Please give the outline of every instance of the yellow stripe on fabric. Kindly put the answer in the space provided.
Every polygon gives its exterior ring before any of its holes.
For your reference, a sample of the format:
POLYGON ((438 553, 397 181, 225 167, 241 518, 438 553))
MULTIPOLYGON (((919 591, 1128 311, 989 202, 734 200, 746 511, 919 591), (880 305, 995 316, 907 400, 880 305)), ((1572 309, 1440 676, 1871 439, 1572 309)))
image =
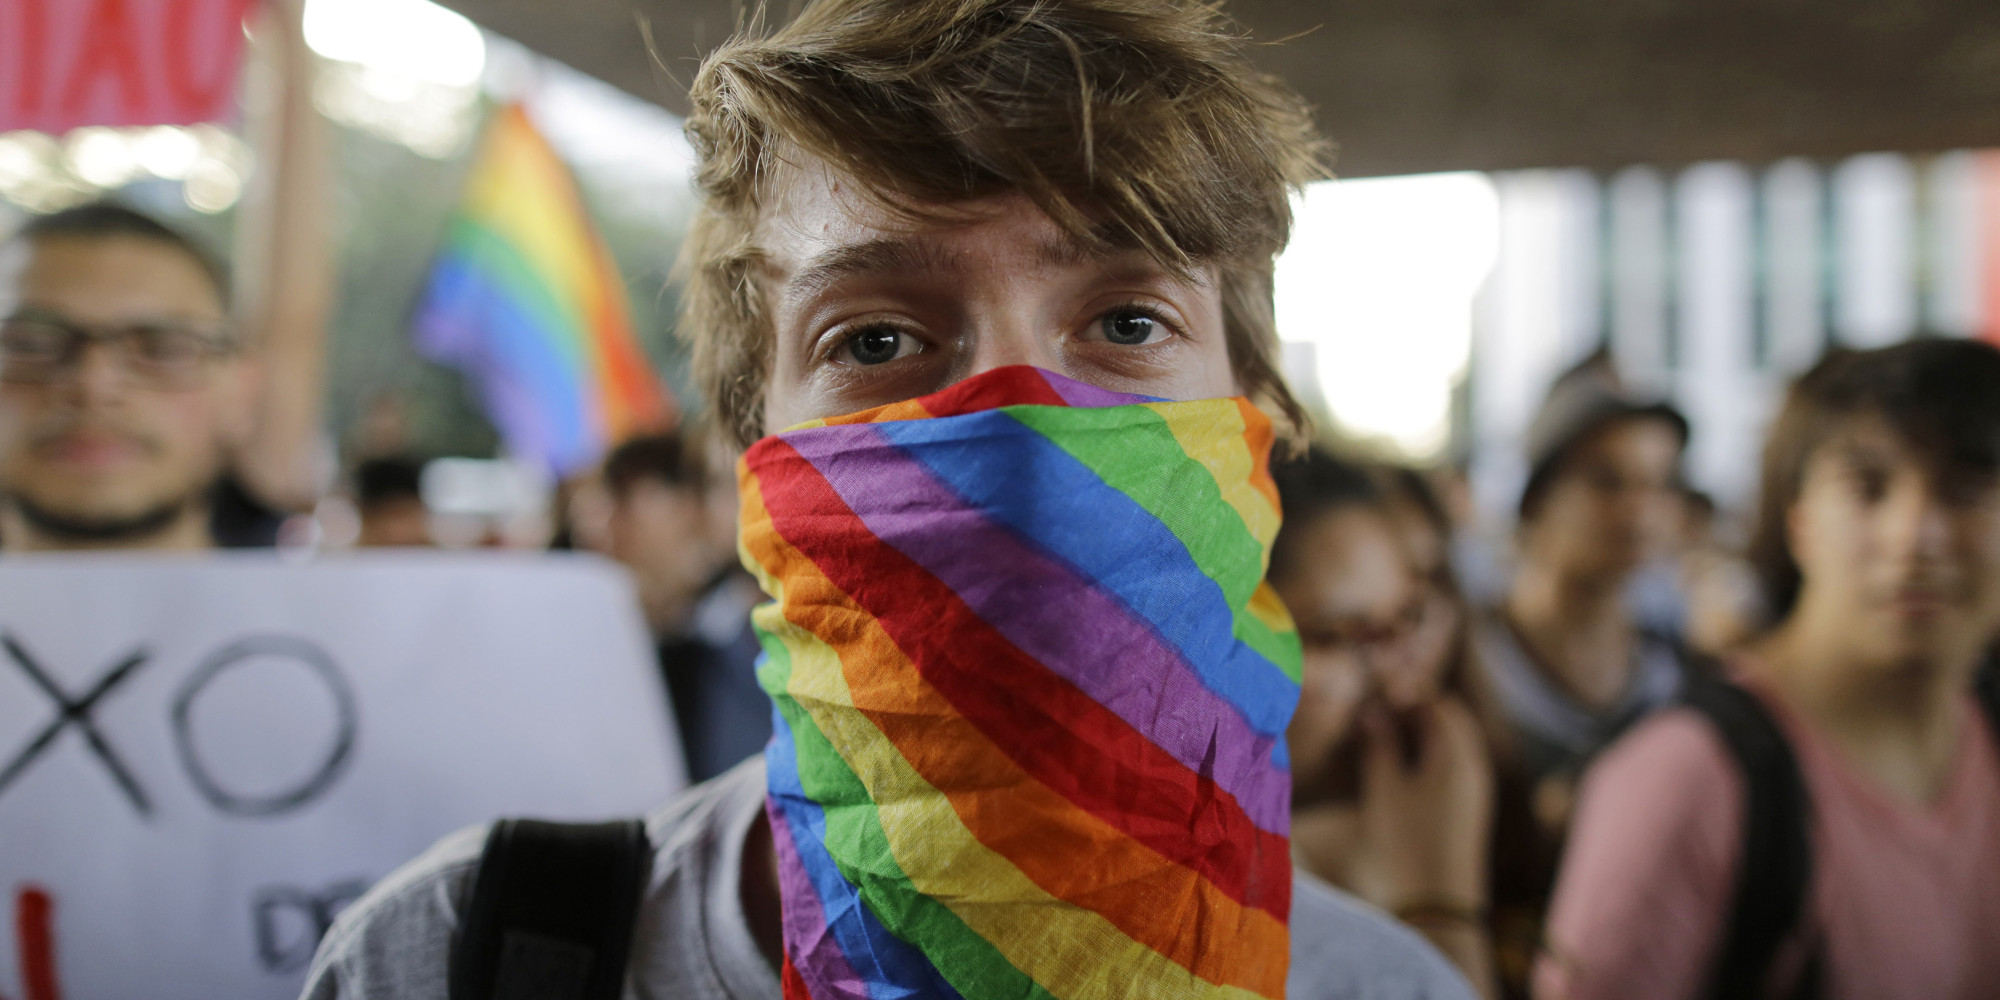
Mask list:
MULTIPOLYGON (((946 796, 970 834, 1012 864, 1054 898, 1097 913, 1124 934, 1210 982, 1239 986, 1270 997, 1282 993, 1287 934, 1282 920, 1229 896, 1199 873, 1158 853, 1029 775, 920 674, 881 626, 847 599, 827 577, 802 564, 785 582, 791 624, 816 635, 840 637, 830 644, 841 659, 850 700, 884 734, 921 779, 946 796), (1185 934, 1186 914, 1202 914, 1216 932, 1196 938, 1185 934), (1075 858, 1090 858, 1091 865, 1077 866, 1075 858)), ((780 568, 801 557, 754 520, 747 546, 780 568)), ((762 514, 756 492, 746 492, 746 511, 753 519, 762 514)))
POLYGON ((1266 581, 1254 592, 1246 607, 1249 614, 1275 633, 1292 633, 1296 627, 1293 617, 1273 587, 1266 581))
POLYGON ((1273 542, 1280 522, 1279 511, 1251 482, 1258 466, 1246 438, 1244 415, 1234 399, 1207 400, 1142 404, 1163 418, 1177 443, 1188 457, 1202 465, 1214 478, 1226 502, 1236 511, 1254 538, 1267 549, 1273 542))
MULTIPOLYGON (((948 797, 922 777, 885 734, 856 706, 839 652, 807 628, 787 620, 775 602, 752 613, 758 627, 784 644, 793 664, 787 693, 802 707, 864 785, 882 820, 895 861, 919 892, 938 901, 1044 989, 1063 1000, 1111 1000, 1128 995, 1135 981, 1174 997, 1255 1000, 1258 992, 1205 982, 1178 963, 1126 935, 1103 916, 1053 896, 975 836, 960 819, 948 797), (1035 921, 1025 926, 1019 917, 1033 912, 1035 921)), ((764 539, 789 566, 752 561, 762 578, 785 572, 815 575, 813 590, 839 591, 807 560, 773 532, 764 539)), ((850 648, 876 651, 897 649, 873 617, 851 603, 842 608, 854 622, 850 648)), ((746 513, 768 522, 755 475, 742 475, 746 513)), ((913 664, 904 659, 894 667, 922 684, 913 664)))
POLYGON ((855 707, 836 650, 810 633, 793 625, 782 637, 794 660, 790 692, 868 788, 898 864, 922 894, 938 900, 1052 995, 1068 1000, 1113 1000, 1139 981, 1175 997, 1253 998, 1254 992, 1206 983, 1173 961, 1125 935, 1101 915, 1053 897, 971 834, 942 793, 922 779, 882 732, 855 707), (1025 926, 1020 916, 1033 912, 1036 921, 1025 926))

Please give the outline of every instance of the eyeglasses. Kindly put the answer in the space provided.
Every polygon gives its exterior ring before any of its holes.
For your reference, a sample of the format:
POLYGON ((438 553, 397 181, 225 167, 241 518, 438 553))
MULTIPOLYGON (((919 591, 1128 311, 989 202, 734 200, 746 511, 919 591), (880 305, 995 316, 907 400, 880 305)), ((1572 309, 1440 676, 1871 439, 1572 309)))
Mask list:
POLYGON ((164 320, 105 327, 86 326, 46 312, 22 312, 0 320, 0 382, 29 385, 54 384, 75 378, 87 347, 100 343, 114 349, 127 370, 150 387, 185 390, 200 386, 213 361, 236 352, 238 346, 223 325, 164 320))
POLYGON ((1377 655, 1405 641, 1421 629, 1432 613, 1429 593, 1416 596, 1386 619, 1370 620, 1357 619, 1342 621, 1324 630, 1302 631, 1301 637, 1308 646, 1329 651, 1353 652, 1365 656, 1377 655))

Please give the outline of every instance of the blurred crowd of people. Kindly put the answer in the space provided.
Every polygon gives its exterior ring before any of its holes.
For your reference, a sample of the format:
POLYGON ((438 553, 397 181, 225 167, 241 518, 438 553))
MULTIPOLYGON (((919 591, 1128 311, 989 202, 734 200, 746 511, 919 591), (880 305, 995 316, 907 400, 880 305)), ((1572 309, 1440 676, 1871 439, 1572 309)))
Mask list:
MULTIPOLYGON (((1941 924, 1897 928, 1899 907, 1969 907, 1964 928, 1984 927, 1993 876, 1975 861, 1994 821, 1992 737, 1968 707, 2000 593, 2000 353, 1981 343, 1924 340, 1873 352, 1835 351, 1795 384, 1768 442, 1762 506, 1740 524, 1680 479, 1689 423, 1668 404, 1628 390, 1601 353, 1556 381, 1527 441, 1531 469, 1505 546, 1475 529, 1459 473, 1377 463, 1319 443, 1274 468, 1286 516, 1269 575, 1297 622, 1305 651, 1304 698, 1290 729, 1297 863, 1416 927, 1492 996, 1585 996, 1698 996, 1703 955, 1748 932, 1739 830, 1745 820, 1731 734, 1707 730, 1689 690, 1733 679, 1774 719, 1815 816, 1813 897, 1792 900, 1786 930, 1761 960, 1796 978, 1831 961, 1899 980, 1921 971, 1868 965, 1877 934, 1956 934, 1941 924), (1474 596, 1458 581, 1505 565, 1503 588, 1474 596)), ((245 417, 248 351, 225 320, 220 270, 195 243, 124 207, 98 204, 38 219, 9 240, 0 291, 10 310, 1 331, 0 538, 9 552, 120 548, 191 549, 275 541, 274 512, 247 496, 223 456, 245 417)), ((756 583, 736 565, 733 455, 700 434, 652 433, 623 442, 590 475, 567 485, 555 546, 599 551, 631 571, 695 781, 715 777, 760 749, 771 731, 768 703, 754 680, 756 583)), ((432 546, 419 460, 381 456, 358 462, 348 479, 363 548, 432 546)))
POLYGON ((1690 425, 1669 404, 1623 388, 1605 355, 1594 355, 1555 382, 1526 442, 1531 466, 1506 554, 1479 551, 1480 536, 1439 499, 1462 488, 1449 471, 1427 474, 1314 449, 1277 473, 1288 517, 1271 569, 1306 642, 1306 695, 1290 731, 1295 763, 1294 845, 1302 865, 1416 925, 1490 993, 1527 997, 1819 996, 1832 975, 1846 996, 1917 996, 1992 980, 1993 970, 1911 963, 1910 954, 1954 954, 1991 928, 1996 764, 1993 645, 2000 532, 2000 353, 1982 343, 1925 339, 1874 351, 1835 350, 1793 384, 1767 440, 1760 506, 1737 525, 1679 476, 1690 425), (1477 573, 1504 558, 1510 582, 1482 602, 1461 589, 1451 553, 1477 573))
MULTIPOLYGON (((1273 463, 1284 515, 1268 575, 1297 624, 1304 652, 1301 705, 1289 728, 1295 864, 1417 930, 1487 997, 1820 996, 1960 996, 2000 985, 1991 939, 2000 919, 2000 766, 1988 652, 2000 630, 2000 352, 1982 342, 1921 340, 1872 351, 1834 350, 1793 384, 1769 432, 1758 507, 1729 511, 1690 488, 1680 473, 1691 425, 1667 402, 1629 388, 1601 352, 1557 379, 1524 444, 1529 473, 1505 533, 1477 525, 1460 472, 1383 464, 1323 441, 1273 463)), ((34 219, 0 246, 0 548, 8 553, 276 544, 284 521, 314 500, 245 457, 273 419, 271 346, 235 319, 224 269, 195 242, 127 207, 98 203, 34 219)), ((553 545, 602 553, 630 570, 694 780, 713 779, 762 749, 772 733, 771 705, 755 679, 757 583, 737 564, 735 450, 718 436, 685 430, 633 437, 559 492, 553 545)), ((422 461, 386 453, 355 462, 345 481, 365 548, 433 545, 422 461)))

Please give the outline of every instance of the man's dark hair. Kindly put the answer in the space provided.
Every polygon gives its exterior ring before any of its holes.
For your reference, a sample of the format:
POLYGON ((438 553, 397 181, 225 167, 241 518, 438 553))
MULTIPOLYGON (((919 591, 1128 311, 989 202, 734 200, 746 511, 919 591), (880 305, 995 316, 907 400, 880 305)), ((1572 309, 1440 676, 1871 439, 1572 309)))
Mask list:
POLYGON ((153 241, 176 249, 194 261, 209 280, 220 301, 227 304, 230 290, 227 272, 217 256, 193 237, 142 212, 114 201, 95 201, 45 215, 32 217, 17 230, 8 243, 62 238, 101 239, 126 237, 153 241))
POLYGON ((1763 584, 1774 622, 1783 620, 1794 608, 1803 580, 1788 544, 1786 517, 1799 498, 1807 465, 1818 449, 1863 417, 1880 419, 1909 447, 1940 471, 1961 471, 1983 476, 2000 475, 2000 351, 1983 342, 1953 339, 1920 339, 1872 351, 1835 350, 1793 383, 1769 435, 1763 458, 1761 492, 1749 557, 1763 584))
POLYGON ((1656 421, 1677 433, 1684 450, 1690 436, 1690 425, 1685 416, 1667 401, 1634 391, 1623 380, 1608 349, 1601 348, 1556 378, 1526 434, 1529 468, 1518 506, 1519 519, 1524 525, 1537 520, 1544 500, 1555 483, 1574 468, 1572 459, 1584 444, 1609 428, 1633 420, 1656 421))
POLYGON ((707 477, 702 451, 695 439, 675 433, 656 433, 634 437, 617 446, 605 459, 603 473, 606 486, 614 497, 622 496, 641 481, 650 480, 672 487, 696 491, 705 489, 707 477))
POLYGON ((1249 62, 1247 43, 1214 2, 1183 0, 816 0, 775 31, 759 22, 706 57, 691 86, 687 132, 697 154, 696 185, 704 196, 683 248, 682 329, 694 345, 693 369, 718 415, 717 430, 744 447, 763 435, 762 402, 775 337, 762 299, 760 230, 791 164, 821 160, 879 204, 921 221, 930 209, 1012 192, 1024 195, 1085 250, 1139 249, 1177 275, 1215 267, 1230 364, 1244 395, 1267 403, 1301 429, 1307 418, 1277 370, 1278 337, 1271 304, 1273 259, 1290 238, 1292 192, 1325 176, 1329 148, 1315 131, 1303 99, 1249 62))
POLYGON ((421 481, 424 462, 413 457, 397 456, 367 459, 357 464, 353 473, 356 506, 364 510, 389 502, 406 499, 421 500, 421 481))
POLYGON ((1300 457, 1273 463, 1271 473, 1278 490, 1284 517, 1273 546, 1269 576, 1279 578, 1286 576, 1297 564, 1298 534, 1322 515, 1353 507, 1372 507, 1381 505, 1386 498, 1376 479, 1366 467, 1344 460, 1316 445, 1300 457))

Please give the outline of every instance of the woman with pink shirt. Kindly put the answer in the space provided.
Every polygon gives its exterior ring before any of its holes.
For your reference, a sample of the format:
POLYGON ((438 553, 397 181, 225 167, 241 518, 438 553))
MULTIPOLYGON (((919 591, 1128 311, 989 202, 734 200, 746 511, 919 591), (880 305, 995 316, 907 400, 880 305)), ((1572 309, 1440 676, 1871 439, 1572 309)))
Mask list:
POLYGON ((1535 978, 1541 1000, 1904 997, 1957 1000, 2000 996, 2000 746, 1995 740, 1993 679, 1980 677, 1986 650, 2000 630, 2000 350, 1969 341, 1921 340, 1875 351, 1834 353, 1794 384, 1766 447, 1759 524, 1751 553, 1768 592, 1775 624, 1728 664, 1733 684, 1704 685, 1680 708, 1643 723, 1600 758, 1584 783, 1535 978))

